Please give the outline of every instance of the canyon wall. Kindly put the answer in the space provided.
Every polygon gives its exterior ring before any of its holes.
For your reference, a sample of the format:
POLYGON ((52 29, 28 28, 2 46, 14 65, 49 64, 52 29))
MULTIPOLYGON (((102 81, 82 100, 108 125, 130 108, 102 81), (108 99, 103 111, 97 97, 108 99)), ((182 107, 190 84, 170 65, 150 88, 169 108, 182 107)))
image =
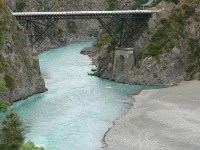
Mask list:
POLYGON ((35 93, 40 93, 46 91, 44 81, 41 76, 38 58, 37 54, 33 50, 30 45, 28 35, 26 30, 21 26, 19 24, 13 16, 12 18, 10 11, 4 3, 4 1, 0 0, 0 98, 2 99, 9 100, 10 102, 25 98, 35 93))

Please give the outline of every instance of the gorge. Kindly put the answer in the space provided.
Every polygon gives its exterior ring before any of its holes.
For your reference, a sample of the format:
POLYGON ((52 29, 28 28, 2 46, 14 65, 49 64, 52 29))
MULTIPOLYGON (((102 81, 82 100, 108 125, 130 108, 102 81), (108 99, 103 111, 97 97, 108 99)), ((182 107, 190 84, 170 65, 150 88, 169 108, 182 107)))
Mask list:
POLYGON ((85 149, 89 150, 100 149, 101 145, 101 140, 108 128, 112 126, 112 121, 125 112, 132 106, 133 101, 132 94, 135 94, 144 89, 156 88, 158 87, 150 86, 128 85, 100 79, 96 77, 88 76, 87 71, 91 69, 90 61, 88 57, 80 54, 81 49, 92 45, 95 40, 91 40, 87 41, 80 41, 57 49, 53 49, 42 53, 39 56, 41 71, 45 81, 48 91, 44 93, 35 95, 23 101, 20 101, 13 104, 10 109, 16 112, 22 120, 25 130, 26 140, 32 140, 36 145, 44 147, 47 150, 61 150, 65 149, 76 150, 81 150, 85 149))
MULTIPOLYGON (((116 58, 114 56, 118 53, 120 58, 121 55, 111 37, 99 25, 97 21, 93 20, 88 21, 74 20, 60 21, 55 28, 50 29, 42 44, 38 47, 32 48, 30 41, 30 32, 25 29, 11 14, 11 12, 32 11, 45 11, 102 10, 137 9, 148 1, 132 0, 105 0, 101 1, 97 0, 66 1, 56 0, 37 0, 33 1, 17 0, 0 0, 0 98, 4 101, 14 102, 20 100, 25 99, 25 101, 20 101, 13 104, 9 109, 18 112, 24 123, 26 128, 26 138, 34 141, 37 145, 44 146, 48 150, 61 149, 65 144, 61 138, 66 139, 68 143, 69 149, 93 149, 101 147, 101 142, 100 140, 107 129, 112 126, 112 122, 131 107, 133 103, 133 99, 132 95, 143 89, 150 88, 156 88, 152 85, 175 85, 185 80, 200 80, 200 9, 199 0, 158 0, 150 6, 148 6, 148 9, 162 10, 160 14, 150 20, 148 24, 140 34, 135 34, 129 40, 128 47, 133 51, 134 59, 133 66, 123 67, 124 61, 119 61, 118 65, 115 65, 116 58), (80 55, 79 53, 84 47, 83 53, 89 55, 93 63, 97 68, 96 76, 101 78, 87 76, 86 72, 91 69, 90 61, 87 56, 80 55), (95 38, 96 40, 94 45, 93 40, 83 41, 79 40, 95 38), (70 44, 73 40, 80 42, 70 44), (95 139, 94 145, 89 142, 95 139), (49 50, 57 47, 62 47, 57 49, 49 50), (138 86, 140 85, 149 85, 151 86, 138 86), (88 134, 85 139, 86 131, 88 134), (117 83, 113 81, 121 82, 123 83, 117 83), (40 133, 41 137, 37 138, 40 133), (79 124, 83 124, 82 128, 79 124), (109 81, 103 79, 113 80, 109 81)), ((116 20, 107 20, 115 31, 118 27, 116 20)), ((38 25, 43 29, 50 23, 47 21, 37 21, 38 25)), ((115 133, 115 126, 108 135, 112 137, 112 132, 115 133)), ((197 92, 195 92, 196 97, 195 100, 199 100, 197 92)), ((112 142, 116 144, 118 141, 112 142)))

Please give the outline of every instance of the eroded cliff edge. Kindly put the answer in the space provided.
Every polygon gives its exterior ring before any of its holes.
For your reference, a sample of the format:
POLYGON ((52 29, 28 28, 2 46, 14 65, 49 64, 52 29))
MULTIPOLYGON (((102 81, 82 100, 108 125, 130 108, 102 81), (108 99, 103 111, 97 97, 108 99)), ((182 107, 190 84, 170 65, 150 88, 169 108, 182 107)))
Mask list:
POLYGON ((11 14, 7 6, 5 5, 3 0, 0 0, 0 98, 5 100, 9 100, 10 102, 18 100, 23 99, 35 93, 40 93, 46 91, 45 85, 44 81, 41 76, 38 58, 37 54, 33 50, 30 45, 27 31, 25 31, 23 27, 19 25, 15 18, 11 16, 11 14))

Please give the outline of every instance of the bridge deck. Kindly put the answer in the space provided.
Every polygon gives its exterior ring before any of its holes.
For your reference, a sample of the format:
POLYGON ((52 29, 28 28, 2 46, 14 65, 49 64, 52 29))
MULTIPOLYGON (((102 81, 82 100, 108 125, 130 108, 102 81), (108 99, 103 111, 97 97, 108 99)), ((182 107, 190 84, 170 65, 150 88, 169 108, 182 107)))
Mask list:
POLYGON ((129 16, 136 17, 142 17, 151 15, 155 13, 159 13, 161 11, 157 10, 118 10, 116 11, 75 11, 57 12, 13 12, 12 15, 16 17, 18 19, 23 19, 21 20, 28 19, 49 19, 53 18, 64 19, 82 19, 86 18, 91 19, 99 17, 108 18, 119 16, 122 17, 131 17, 129 16))

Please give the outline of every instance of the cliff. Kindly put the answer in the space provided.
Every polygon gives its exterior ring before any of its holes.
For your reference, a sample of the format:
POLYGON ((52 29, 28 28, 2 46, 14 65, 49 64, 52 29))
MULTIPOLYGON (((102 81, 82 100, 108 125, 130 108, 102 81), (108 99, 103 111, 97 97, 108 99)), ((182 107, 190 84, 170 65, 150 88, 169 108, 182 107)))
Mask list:
POLYGON ((164 9, 158 15, 150 20, 148 27, 134 40, 133 38, 128 45, 133 48, 135 60, 137 60, 130 70, 130 68, 126 69, 126 67, 122 70, 119 69, 120 65, 116 66, 115 65, 116 69, 114 71, 114 63, 115 47, 110 44, 109 38, 102 37, 98 42, 96 47, 97 51, 97 76, 103 78, 125 83, 134 84, 163 85, 171 84, 175 84, 183 80, 187 80, 200 79, 200 62, 199 64, 200 56, 200 17, 199 19, 200 11, 200 2, 196 0, 171 1, 163 0, 150 9, 164 9))
POLYGON ((30 46, 29 40, 27 32, 23 28, 23 27, 19 25, 17 21, 12 17, 10 12, 6 5, 5 5, 3 0, 0 0, 0 98, 2 99, 9 100, 10 102, 25 98, 35 93, 38 93, 46 91, 44 81, 41 76, 38 58, 30 46))

